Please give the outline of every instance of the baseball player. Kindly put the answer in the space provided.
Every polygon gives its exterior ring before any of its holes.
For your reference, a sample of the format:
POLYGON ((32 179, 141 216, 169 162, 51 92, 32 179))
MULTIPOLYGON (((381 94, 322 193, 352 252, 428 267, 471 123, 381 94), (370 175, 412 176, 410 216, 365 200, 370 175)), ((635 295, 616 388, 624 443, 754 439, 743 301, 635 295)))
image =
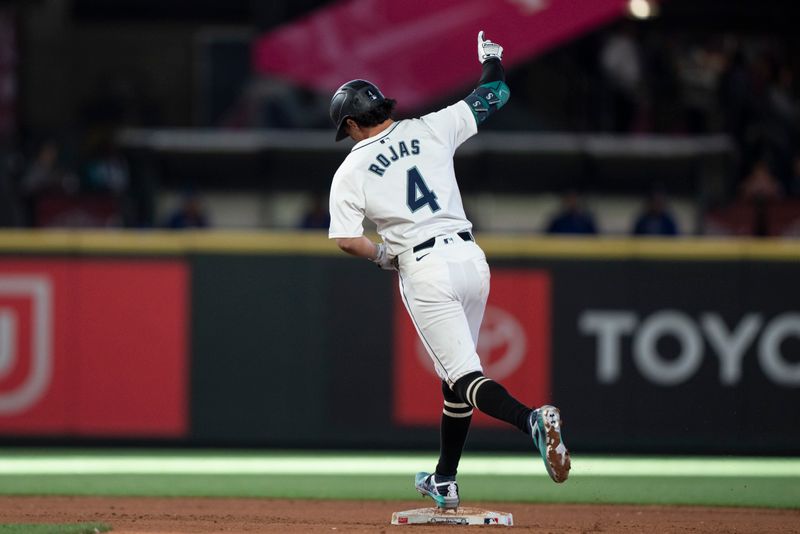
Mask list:
POLYGON ((476 132, 479 126, 506 103, 510 95, 501 61, 503 47, 484 38, 482 30, 478 35, 478 58, 483 67, 477 88, 462 101, 417 119, 395 121, 392 117, 395 101, 384 97, 379 88, 366 80, 353 80, 342 85, 331 98, 330 116, 337 129, 336 141, 350 136, 356 143, 335 174, 330 188, 330 236, 344 252, 373 261, 384 270, 398 270, 401 297, 442 383, 443 407, 440 430, 440 456, 434 473, 419 472, 414 480, 417 491, 433 498, 439 508, 456 509, 460 502, 456 474, 474 408, 511 424, 528 434, 542 457, 548 474, 556 483, 567 480, 571 459, 562 439, 560 411, 552 405, 532 409, 515 400, 502 385, 483 375, 481 363, 475 348, 489 292, 490 272, 483 250, 475 242, 470 221, 466 218, 454 171, 453 156, 456 149, 476 132), (362 234, 364 217, 375 223, 382 242, 376 244, 362 234))

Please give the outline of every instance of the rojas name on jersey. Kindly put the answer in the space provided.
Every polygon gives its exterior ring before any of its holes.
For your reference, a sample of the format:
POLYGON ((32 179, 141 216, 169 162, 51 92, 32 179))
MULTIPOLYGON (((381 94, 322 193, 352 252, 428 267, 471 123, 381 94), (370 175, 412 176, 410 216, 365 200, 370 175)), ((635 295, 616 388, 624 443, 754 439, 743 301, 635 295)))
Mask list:
POLYGON ((398 142, 396 147, 392 145, 387 146, 388 154, 382 151, 375 159, 376 163, 369 164, 368 170, 379 176, 382 176, 391 163, 410 155, 418 155, 420 152, 420 144, 418 139, 412 139, 410 142, 410 151, 405 141, 398 142))

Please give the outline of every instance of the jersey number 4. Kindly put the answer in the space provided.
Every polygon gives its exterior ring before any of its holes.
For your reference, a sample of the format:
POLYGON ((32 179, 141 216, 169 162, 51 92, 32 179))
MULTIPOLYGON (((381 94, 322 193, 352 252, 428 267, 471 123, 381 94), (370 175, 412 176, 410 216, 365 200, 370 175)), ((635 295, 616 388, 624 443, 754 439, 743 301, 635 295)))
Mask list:
POLYGON ((415 166, 407 170, 407 204, 412 213, 417 211, 428 204, 432 212, 438 211, 440 207, 437 201, 437 197, 435 193, 429 189, 422 176, 415 166))

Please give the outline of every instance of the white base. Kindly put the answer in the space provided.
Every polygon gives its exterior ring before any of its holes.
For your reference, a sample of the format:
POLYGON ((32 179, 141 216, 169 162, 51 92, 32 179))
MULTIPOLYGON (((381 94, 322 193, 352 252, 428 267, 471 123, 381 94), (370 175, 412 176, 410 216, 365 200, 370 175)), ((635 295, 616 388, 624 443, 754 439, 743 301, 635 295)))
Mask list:
POLYGON ((455 510, 441 510, 437 508, 425 508, 396 512, 392 516, 391 524, 396 525, 429 524, 464 525, 490 525, 513 526, 513 518, 511 513, 489 511, 473 508, 466 508, 462 507, 455 510))

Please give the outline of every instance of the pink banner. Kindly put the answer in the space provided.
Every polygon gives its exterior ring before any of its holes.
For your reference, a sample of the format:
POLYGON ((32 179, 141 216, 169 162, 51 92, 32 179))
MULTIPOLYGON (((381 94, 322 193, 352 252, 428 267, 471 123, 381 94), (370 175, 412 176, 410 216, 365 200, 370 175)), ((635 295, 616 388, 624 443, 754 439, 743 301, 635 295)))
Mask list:
POLYGON ((264 35, 254 43, 253 59, 256 72, 278 75, 298 84, 323 92, 331 92, 349 79, 364 78, 376 83, 387 96, 396 99, 402 110, 415 109, 475 83, 480 76, 476 40, 478 30, 485 30, 486 37, 504 46, 504 65, 508 67, 529 59, 545 50, 620 16, 627 5, 627 0, 404 0, 400 2, 384 0, 346 0, 315 12, 309 16, 264 35))

